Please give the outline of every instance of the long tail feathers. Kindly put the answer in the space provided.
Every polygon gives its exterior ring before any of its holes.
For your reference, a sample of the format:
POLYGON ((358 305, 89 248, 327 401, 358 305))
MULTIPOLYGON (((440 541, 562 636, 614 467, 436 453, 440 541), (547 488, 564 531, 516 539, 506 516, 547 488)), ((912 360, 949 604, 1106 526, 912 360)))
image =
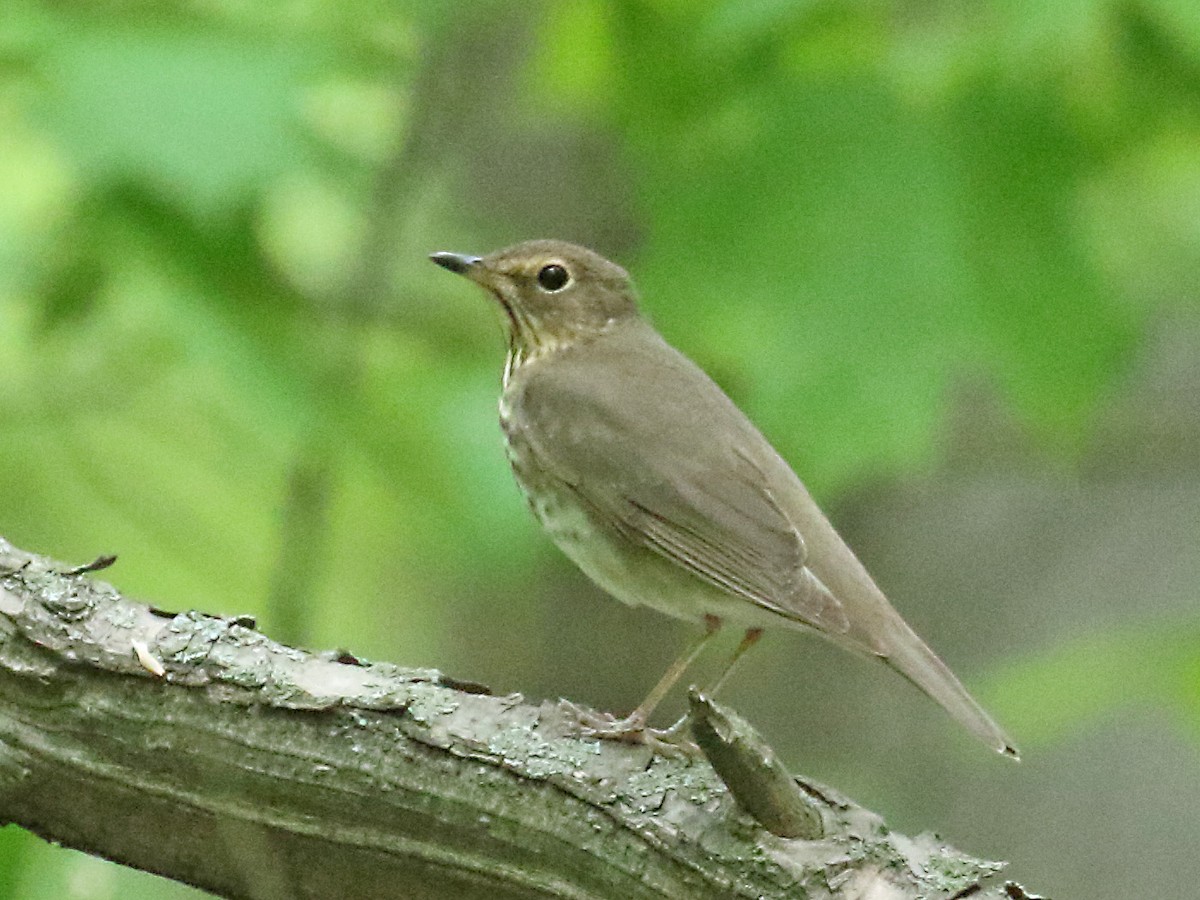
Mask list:
POLYGON ((953 717, 973 734, 1002 755, 1019 760, 1019 752, 1001 728, 972 697, 953 673, 911 629, 904 625, 900 634, 893 633, 893 639, 884 660, 937 702, 953 717))

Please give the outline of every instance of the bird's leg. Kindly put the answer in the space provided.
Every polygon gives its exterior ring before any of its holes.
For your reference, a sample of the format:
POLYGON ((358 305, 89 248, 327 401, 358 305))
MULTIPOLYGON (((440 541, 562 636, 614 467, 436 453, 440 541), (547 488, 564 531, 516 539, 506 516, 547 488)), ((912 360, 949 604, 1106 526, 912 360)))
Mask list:
POLYGON ((727 680, 745 653, 759 641, 763 632, 762 628, 747 629, 741 641, 723 670, 704 692, 709 696, 715 696, 727 680))
POLYGON ((680 733, 673 727, 664 731, 650 729, 647 724, 652 712, 721 627, 721 620, 715 616, 705 616, 705 630, 688 644, 683 651, 662 676, 639 706, 625 719, 617 719, 610 714, 580 709, 573 704, 565 704, 579 718, 585 736, 646 744, 657 750, 668 753, 678 753, 681 749, 677 739, 680 733))
MULTIPOLYGON (((727 680, 734 669, 745 653, 758 642, 762 635, 764 629, 758 628, 747 629, 742 639, 724 668, 703 692, 707 697, 714 697, 727 680)), ((682 736, 689 725, 690 714, 686 714, 668 728, 658 734, 659 738, 665 740, 675 740, 682 736)))

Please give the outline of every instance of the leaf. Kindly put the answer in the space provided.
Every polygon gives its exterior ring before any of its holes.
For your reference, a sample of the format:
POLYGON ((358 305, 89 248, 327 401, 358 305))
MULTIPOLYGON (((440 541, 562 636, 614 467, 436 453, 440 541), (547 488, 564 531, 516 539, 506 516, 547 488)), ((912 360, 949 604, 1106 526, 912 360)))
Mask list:
POLYGON ((47 85, 39 115, 91 180, 131 180, 144 182, 201 216, 220 211, 293 164, 306 152, 297 125, 299 93, 326 54, 297 40, 279 41, 268 33, 261 39, 213 28, 128 23, 105 27, 80 22, 47 48, 38 61, 47 85))

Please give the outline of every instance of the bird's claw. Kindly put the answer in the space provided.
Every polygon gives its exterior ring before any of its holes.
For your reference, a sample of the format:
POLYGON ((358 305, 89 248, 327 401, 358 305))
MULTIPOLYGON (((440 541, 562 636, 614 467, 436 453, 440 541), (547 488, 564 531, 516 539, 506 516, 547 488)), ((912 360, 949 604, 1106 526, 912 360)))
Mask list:
POLYGON ((688 716, 683 717, 667 729, 653 729, 648 726, 645 715, 638 710, 625 718, 619 719, 614 715, 585 708, 564 700, 561 706, 579 723, 581 736, 605 740, 619 741, 648 747, 655 754, 676 758, 700 755, 699 747, 688 737, 688 716))

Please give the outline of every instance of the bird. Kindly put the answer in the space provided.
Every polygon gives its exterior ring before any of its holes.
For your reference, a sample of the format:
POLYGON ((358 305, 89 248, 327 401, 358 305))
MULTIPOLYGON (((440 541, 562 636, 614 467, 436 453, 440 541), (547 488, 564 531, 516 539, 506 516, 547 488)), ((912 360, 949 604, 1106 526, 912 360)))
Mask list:
POLYGON ((529 240, 482 257, 446 251, 429 254, 433 262, 476 283, 496 300, 506 321, 507 345, 498 415, 511 468, 533 512, 555 544, 598 586, 618 600, 702 626, 641 704, 624 718, 576 709, 587 735, 666 747, 679 744, 686 717, 666 731, 649 728, 649 716, 715 634, 727 623, 744 629, 743 639, 708 693, 714 692, 766 628, 811 631, 854 653, 882 661, 908 679, 993 750, 1018 760, 1018 749, 945 664, 906 623, 831 524, 793 470, 743 412, 703 370, 665 340, 640 311, 633 283, 625 269, 588 248, 559 240, 529 240))

